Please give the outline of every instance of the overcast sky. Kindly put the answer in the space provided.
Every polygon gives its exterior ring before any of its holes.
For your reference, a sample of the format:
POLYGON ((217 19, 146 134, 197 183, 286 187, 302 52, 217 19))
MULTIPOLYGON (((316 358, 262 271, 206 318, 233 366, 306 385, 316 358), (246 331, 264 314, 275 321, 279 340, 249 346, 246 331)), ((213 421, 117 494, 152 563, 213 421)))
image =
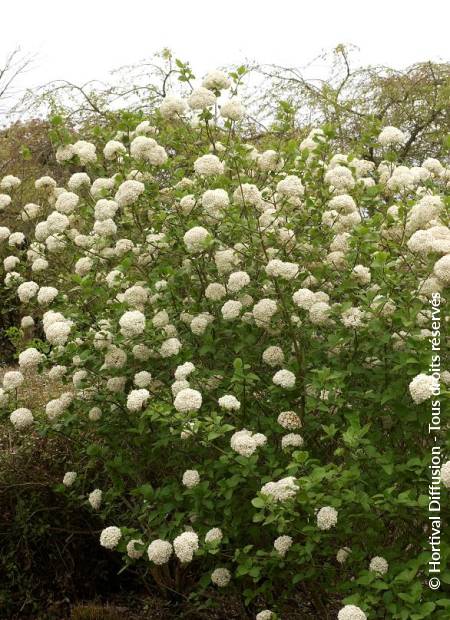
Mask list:
POLYGON ((79 83, 95 78, 104 79, 111 69, 146 58, 165 47, 171 48, 177 57, 190 61, 198 77, 214 67, 250 59, 287 65, 303 66, 323 50, 332 48, 340 43, 353 43, 361 49, 357 58, 360 64, 387 64, 400 68, 422 60, 450 60, 449 28, 450 4, 447 0, 377 0, 371 3, 358 0, 234 0, 215 2, 199 0, 122 0, 77 0, 69 3, 52 0, 16 0, 2 3, 0 14, 2 25, 0 41, 0 59, 19 44, 23 51, 37 54, 32 68, 20 84, 29 87, 52 80, 63 78, 79 83))

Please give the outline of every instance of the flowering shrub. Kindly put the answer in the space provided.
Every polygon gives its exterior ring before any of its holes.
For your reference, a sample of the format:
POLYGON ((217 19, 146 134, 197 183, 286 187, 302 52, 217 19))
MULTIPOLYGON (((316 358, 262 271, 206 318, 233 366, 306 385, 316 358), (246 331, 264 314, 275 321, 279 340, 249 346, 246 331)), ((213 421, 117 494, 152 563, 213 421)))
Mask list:
MULTIPOLYGON (((186 100, 167 95, 152 119, 139 122, 126 113, 117 127, 98 127, 96 142, 74 139, 60 126, 56 159, 74 171, 63 189, 50 176, 37 179, 34 204, 14 205, 14 194, 21 180, 8 175, 0 181, 4 211, 18 209, 19 219, 34 222, 32 235, 0 226, 5 285, 17 295, 23 307, 22 329, 41 325, 46 346, 28 348, 19 355, 20 370, 5 373, 0 403, 17 431, 57 432, 71 438, 78 451, 79 461, 68 464, 60 489, 102 516, 105 525, 98 543, 170 590, 201 593, 212 587, 240 592, 258 620, 276 618, 286 600, 299 590, 313 618, 334 616, 341 620, 447 618, 450 600, 425 584, 429 528, 426 514, 429 467, 428 424, 436 382, 430 369, 433 308, 440 302, 445 320, 444 294, 450 283, 450 237, 447 192, 450 170, 434 158, 410 168, 397 161, 396 150, 408 137, 392 126, 361 141, 361 152, 369 143, 374 160, 361 159, 359 153, 332 153, 330 147, 331 127, 313 130, 303 142, 272 140, 269 132, 256 146, 247 142, 238 125, 246 112, 235 91, 239 76, 212 72, 186 100), (20 390, 29 373, 45 371, 66 383, 66 392, 47 403, 44 417, 20 405, 20 390)), ((448 398, 449 373, 442 373, 441 400, 448 398)), ((443 544, 442 582, 450 582, 446 566, 448 548, 443 544)), ((450 486, 448 462, 441 473, 444 486, 450 486)), ((442 514, 449 514, 445 495, 442 514)))

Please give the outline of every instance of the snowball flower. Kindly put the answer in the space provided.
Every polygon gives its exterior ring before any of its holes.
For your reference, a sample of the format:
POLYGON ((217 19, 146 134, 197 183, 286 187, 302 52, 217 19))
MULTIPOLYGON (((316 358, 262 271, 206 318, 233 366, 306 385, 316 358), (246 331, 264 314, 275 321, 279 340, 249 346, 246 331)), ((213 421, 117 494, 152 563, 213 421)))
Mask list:
POLYGON ((162 116, 167 119, 172 119, 176 117, 185 113, 187 107, 185 101, 180 98, 172 96, 166 96, 163 100, 159 108, 159 111, 162 116))
POLYGON ((186 362, 183 364, 178 366, 175 371, 174 375, 177 380, 182 380, 184 379, 195 370, 195 365, 191 362, 186 362))
POLYGON ((184 563, 191 562, 193 558, 194 553, 198 550, 199 546, 198 541, 198 536, 195 532, 189 531, 183 533, 174 539, 173 545, 175 553, 179 560, 184 563))
POLYGON ((215 70, 208 73, 205 77, 202 82, 202 86, 207 89, 220 90, 225 90, 229 88, 231 84, 230 80, 224 72, 219 70, 215 70))
POLYGON ((228 279, 227 288, 230 293, 235 293, 239 291, 250 283, 250 276, 244 271, 239 271, 231 273, 228 279))
POLYGON ((358 607, 354 605, 346 605, 339 611, 338 616, 338 620, 367 620, 366 614, 358 607))
POLYGON ((177 338, 173 337, 164 341, 161 346, 159 350, 161 357, 165 358, 173 356, 178 354, 182 347, 181 342, 177 338))
POLYGON ((236 121, 243 117, 245 112, 245 109, 241 101, 238 97, 233 97, 227 101, 223 103, 220 109, 220 113, 222 117, 234 121, 236 121))
POLYGON ((409 385, 409 391, 413 400, 417 405, 427 400, 433 396, 435 390, 437 385, 435 380, 432 376, 421 373, 412 380, 409 385))
POLYGON ((318 511, 317 516, 317 525, 320 530, 328 530, 335 526, 337 522, 338 513, 337 510, 329 506, 325 506, 318 511))
POLYGON ((195 226, 187 231, 184 236, 183 240, 189 253, 195 253, 200 252, 204 250, 206 241, 210 238, 209 232, 204 228, 200 226, 195 226))
POLYGON ((297 494, 298 486, 296 480, 293 476, 289 476, 278 481, 265 483, 261 489, 261 493, 276 501, 284 501, 293 497, 297 494))
POLYGON ((130 205, 137 201, 139 197, 145 190, 145 185, 139 181, 133 180, 127 180, 122 183, 119 187, 116 193, 114 198, 118 205, 122 207, 130 205))
POLYGON ((280 556, 284 557, 285 555, 292 545, 293 541, 292 537, 287 535, 283 535, 278 537, 274 542, 274 547, 280 556))
POLYGON ((446 286, 450 285, 450 254, 447 254, 438 260, 435 264, 433 268, 434 273, 437 278, 446 286))
POLYGON ((399 129, 395 127, 389 126, 385 126, 382 130, 378 137, 379 143, 383 146, 390 146, 401 145, 405 143, 407 138, 405 134, 399 129))
POLYGON ((274 384, 287 389, 293 388, 295 384, 296 380, 295 374, 288 370, 283 369, 276 372, 272 379, 274 384))
POLYGON ((302 446, 304 442, 304 441, 301 435, 293 433, 290 433, 284 436, 283 437, 281 443, 282 449, 287 449, 285 448, 292 447, 297 448, 302 446))
POLYGON ((339 549, 336 555, 336 559, 338 563, 342 564, 345 563, 351 552, 352 551, 348 547, 344 547, 339 549))
POLYGON ((42 360, 43 355, 36 348, 30 347, 25 350, 19 354, 18 362, 21 369, 35 369, 42 360))
POLYGON ((138 559, 143 556, 144 551, 143 549, 139 549, 139 546, 141 546, 145 543, 140 539, 131 539, 127 544, 127 555, 132 559, 138 559))
POLYGON ((288 430, 294 430, 301 427, 301 421, 299 417, 295 412, 291 411, 285 411, 280 413, 277 419, 278 424, 284 428, 288 430))
POLYGON ((132 390, 129 394, 127 398, 127 409, 130 411, 135 412, 139 411, 143 408, 150 396, 148 390, 144 389, 140 389, 136 390, 132 390))
POLYGON ((168 563, 173 551, 171 543, 160 539, 155 539, 157 540, 152 541, 147 550, 148 557, 150 561, 157 565, 163 565, 168 563))
POLYGON ((229 300, 222 306, 221 311, 222 315, 225 320, 231 320, 236 319, 239 315, 242 309, 242 303, 238 301, 234 300, 229 300))
POLYGON ((77 206, 79 202, 79 196, 72 192, 64 192, 58 196, 55 205, 55 209, 59 212, 67 215, 72 213, 77 206))
POLYGON ((102 492, 99 488, 95 489, 90 493, 88 497, 88 501, 91 506, 94 510, 98 510, 100 508, 102 499, 102 492))
POLYGON ((266 442, 266 437, 261 434, 254 434, 246 429, 235 432, 230 439, 230 445, 232 449, 240 455, 248 458, 255 452, 258 447, 266 442))
POLYGON ((442 483, 446 488, 450 488, 450 461, 448 461, 442 465, 441 470, 441 475, 440 473, 442 483))
POLYGON ((256 615, 256 620, 272 620, 274 617, 274 615, 272 611, 268 610, 263 610, 256 615))
POLYGON ((3 381, 3 387, 6 391, 10 391, 16 389, 21 386, 24 381, 24 375, 19 371, 9 371, 4 374, 3 381))
POLYGON ((220 528, 212 528, 206 533, 205 538, 205 543, 217 543, 221 541, 223 537, 223 534, 220 528))
POLYGON ((283 196, 292 197, 290 196, 299 197, 304 194, 304 188, 300 178, 291 174, 290 176, 286 176, 283 180, 279 181, 277 185, 277 192, 283 196))
POLYGON ((211 575, 211 582, 219 587, 226 587, 229 583, 231 579, 231 574, 229 570, 225 568, 216 568, 211 575))
POLYGON ((145 329, 145 317, 143 313, 139 311, 135 310, 125 312, 121 317, 119 321, 120 329, 121 333, 126 337, 134 337, 138 335, 142 334, 145 329))
POLYGON ((39 289, 39 285, 32 281, 24 282, 18 286, 17 293, 19 298, 22 303, 26 303, 30 301, 37 293, 39 289))
POLYGON ((218 157, 212 154, 208 154, 198 158, 194 163, 194 169, 197 174, 204 176, 220 175, 224 173, 224 164, 220 161, 218 157))
POLYGON ((73 471, 69 471, 71 472, 66 472, 63 478, 63 484, 67 487, 69 487, 73 485, 77 477, 77 473, 73 471))
POLYGON ((183 475, 182 480, 182 484, 189 489, 194 487, 198 485, 200 481, 200 476, 197 470, 186 470, 183 475))
POLYGON ((289 262, 284 262, 278 259, 271 259, 265 268, 267 275, 274 277, 279 277, 286 280, 291 280, 295 278, 298 274, 299 268, 298 264, 289 262))
POLYGON ((254 318, 256 325, 263 327, 268 327, 270 323, 272 316, 276 313, 277 309, 277 304, 274 300, 268 299, 262 299, 255 304, 252 310, 252 314, 254 318))
POLYGON ((41 287, 37 295, 37 300, 39 305, 48 305, 55 299, 58 294, 58 289, 51 287, 47 286, 45 287, 41 287))
POLYGON ((151 373, 147 371, 140 371, 134 375, 134 383, 137 387, 141 388, 145 388, 146 387, 151 383, 152 377, 151 373))
POLYGON ((34 420, 32 412, 26 408, 19 408, 15 410, 10 414, 10 420, 11 422, 17 430, 22 430, 28 427, 32 424, 34 420))
POLYGON ((126 153, 126 147, 120 142, 116 140, 109 140, 106 144, 103 150, 103 153, 106 160, 113 160, 119 156, 126 153))
POLYGON ((194 389, 187 388, 180 391, 175 398, 174 402, 174 406, 177 411, 184 413, 195 411, 199 410, 202 404, 202 396, 200 392, 194 389))
POLYGON ((205 297, 212 301, 219 301, 226 296, 226 288, 222 284, 218 283, 211 283, 206 287, 205 292, 205 297))
POLYGON ((241 406, 240 402, 239 401, 235 396, 231 395, 225 395, 221 397, 220 397, 218 401, 219 406, 224 409, 227 410, 239 410, 241 406))
POLYGON ((188 99, 188 103, 189 107, 193 110, 203 110, 215 104, 216 100, 215 94, 210 90, 204 87, 200 87, 192 91, 192 92, 188 99))
POLYGON ((262 357, 263 361, 269 366, 274 367, 281 365, 284 361, 284 355, 283 351, 280 347, 276 346, 270 346, 264 350, 262 357))
POLYGON ((387 573, 389 568, 388 562, 384 558, 379 556, 375 556, 370 560, 369 570, 381 576, 387 573))
POLYGON ((100 544, 104 547, 111 550, 115 548, 118 544, 122 536, 121 529, 115 526, 111 526, 102 530, 100 537, 100 544))

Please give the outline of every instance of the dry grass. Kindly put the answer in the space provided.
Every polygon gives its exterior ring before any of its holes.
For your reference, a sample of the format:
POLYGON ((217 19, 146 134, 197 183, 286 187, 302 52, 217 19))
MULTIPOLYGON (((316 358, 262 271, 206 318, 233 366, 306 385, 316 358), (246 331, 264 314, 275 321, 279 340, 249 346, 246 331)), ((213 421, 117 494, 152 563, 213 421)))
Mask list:
MULTIPOLYGON (((24 372, 25 380, 23 384, 17 391, 18 400, 21 406, 29 408, 34 412, 44 409, 48 401, 61 395, 61 393, 68 390, 70 386, 65 386, 59 381, 51 380, 46 372, 40 374, 36 372, 24 372)), ((8 366, 0 366, 0 382, 2 382, 4 374, 9 371, 19 370, 18 365, 12 365, 8 366)))

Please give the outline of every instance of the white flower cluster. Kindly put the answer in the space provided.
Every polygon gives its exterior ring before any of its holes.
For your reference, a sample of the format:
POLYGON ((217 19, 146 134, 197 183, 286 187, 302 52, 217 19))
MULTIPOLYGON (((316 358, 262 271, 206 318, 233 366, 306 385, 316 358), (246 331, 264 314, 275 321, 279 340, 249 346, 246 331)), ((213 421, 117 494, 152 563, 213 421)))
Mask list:
POLYGON ((235 432, 230 439, 230 445, 232 449, 240 455, 245 457, 249 457, 256 451, 258 447, 265 445, 267 441, 267 437, 260 433, 254 433, 244 428, 243 430, 235 432))
POLYGON ((182 563, 187 563, 192 561, 194 553, 198 550, 199 546, 199 541, 198 536, 195 532, 191 531, 187 531, 176 537, 173 543, 175 554, 182 563))
POLYGON ((272 482, 267 482, 261 489, 261 493, 267 496, 277 502, 282 502, 295 496, 298 490, 298 485, 296 479, 291 476, 272 482))

